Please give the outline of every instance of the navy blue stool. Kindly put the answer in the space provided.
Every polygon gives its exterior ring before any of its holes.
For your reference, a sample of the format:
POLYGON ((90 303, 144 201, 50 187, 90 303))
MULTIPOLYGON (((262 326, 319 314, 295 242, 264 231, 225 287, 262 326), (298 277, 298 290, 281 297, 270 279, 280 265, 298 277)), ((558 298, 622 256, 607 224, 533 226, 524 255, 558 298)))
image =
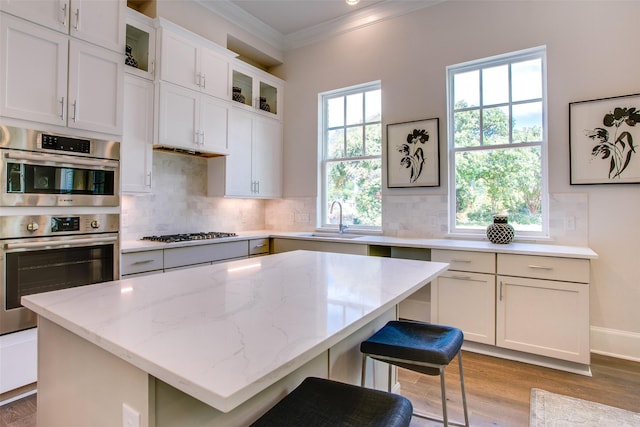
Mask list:
POLYGON ((445 426, 449 425, 447 415, 444 368, 458 355, 462 397, 465 422, 464 427, 469 425, 464 384, 461 350, 464 338, 461 330, 454 327, 411 321, 390 321, 372 336, 361 344, 360 350, 363 354, 361 383, 365 386, 367 357, 389 363, 389 391, 391 391, 391 364, 428 375, 440 375, 442 400, 443 420, 438 420, 421 414, 413 413, 419 417, 439 421, 443 421, 445 426))
POLYGON ((413 410, 409 400, 399 395, 360 387, 331 380, 309 377, 254 423, 250 427, 278 427, 293 426, 316 427, 361 426, 374 427, 409 427, 413 410))

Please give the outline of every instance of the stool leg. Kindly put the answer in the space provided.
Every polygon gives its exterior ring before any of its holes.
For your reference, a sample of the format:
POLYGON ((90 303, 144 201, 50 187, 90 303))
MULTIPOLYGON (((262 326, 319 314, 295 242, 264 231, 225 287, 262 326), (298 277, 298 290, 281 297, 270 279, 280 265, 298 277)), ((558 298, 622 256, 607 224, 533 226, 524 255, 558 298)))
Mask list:
POLYGON ((442 403, 443 419, 443 425, 446 427, 448 426, 447 408, 446 401, 445 380, 445 376, 444 367, 440 367, 441 390, 442 403))
POLYGON ((362 360, 361 380, 361 387, 365 387, 366 379, 366 369, 367 355, 363 353, 362 360))
POLYGON ((461 349, 458 353, 458 360, 460 377, 461 385, 461 389, 463 405, 464 416, 465 422, 465 426, 469 427, 469 422, 467 408, 466 396, 464 383, 463 368, 461 354, 461 349))

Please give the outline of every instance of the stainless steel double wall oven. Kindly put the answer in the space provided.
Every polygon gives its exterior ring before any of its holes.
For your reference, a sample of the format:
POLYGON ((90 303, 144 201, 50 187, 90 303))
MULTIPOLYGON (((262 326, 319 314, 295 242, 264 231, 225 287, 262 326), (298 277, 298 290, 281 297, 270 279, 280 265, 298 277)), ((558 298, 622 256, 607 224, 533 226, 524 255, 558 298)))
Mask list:
POLYGON ((120 193, 119 142, 87 138, 80 138, 0 125, 0 255, 0 301, 2 305, 0 312, 0 335, 36 326, 35 314, 20 305, 20 298, 25 295, 97 283, 117 279, 119 275, 119 215, 120 193))

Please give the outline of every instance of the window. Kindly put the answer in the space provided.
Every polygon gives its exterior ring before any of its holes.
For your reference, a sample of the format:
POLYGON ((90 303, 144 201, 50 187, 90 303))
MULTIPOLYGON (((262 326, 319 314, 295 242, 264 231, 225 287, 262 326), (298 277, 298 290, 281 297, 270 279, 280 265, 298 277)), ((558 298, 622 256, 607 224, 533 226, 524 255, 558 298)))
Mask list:
POLYGON ((342 207, 343 223, 352 228, 368 229, 381 227, 381 97, 380 82, 376 82, 320 94, 320 120, 322 132, 320 193, 319 222, 322 227, 335 227, 339 222, 339 208, 331 209, 332 202, 339 201, 342 207))
POLYGON ((448 122, 450 210, 450 229, 451 233, 482 234, 495 214, 507 214, 518 235, 546 235, 548 231, 546 165, 546 49, 542 47, 463 64, 447 67, 448 87, 448 122))

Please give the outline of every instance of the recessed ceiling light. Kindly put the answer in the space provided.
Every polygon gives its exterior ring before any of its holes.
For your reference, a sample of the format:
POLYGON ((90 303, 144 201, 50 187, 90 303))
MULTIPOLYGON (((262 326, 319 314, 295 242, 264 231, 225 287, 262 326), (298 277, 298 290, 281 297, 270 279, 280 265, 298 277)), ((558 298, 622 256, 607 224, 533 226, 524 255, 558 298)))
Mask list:
POLYGON ((346 2, 347 4, 353 6, 351 5, 355 5, 358 4, 360 0, 346 0, 346 2))

